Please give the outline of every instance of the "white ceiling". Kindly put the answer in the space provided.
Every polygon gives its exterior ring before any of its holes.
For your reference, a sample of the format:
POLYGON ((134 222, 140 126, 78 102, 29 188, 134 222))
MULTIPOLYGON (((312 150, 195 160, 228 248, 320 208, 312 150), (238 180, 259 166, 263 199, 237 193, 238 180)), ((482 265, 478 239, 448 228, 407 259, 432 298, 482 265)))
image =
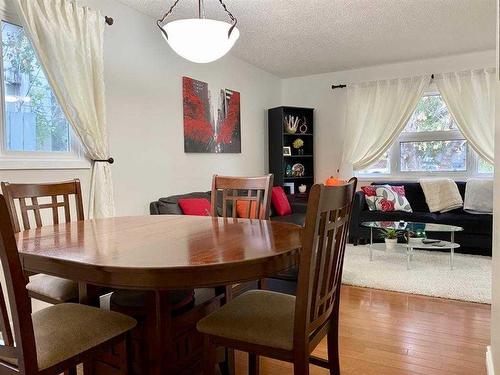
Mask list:
MULTIPOLYGON (((227 7, 238 19, 238 25, 241 35, 231 54, 280 77, 289 77, 336 71, 394 62, 414 60, 491 49, 495 49, 496 11, 495 0, 225 0, 227 7)), ((156 19, 169 8, 173 0, 118 0, 156 19)), ((197 16, 197 0, 181 0, 174 11, 172 19, 197 16)), ((208 18, 226 19, 218 0, 205 0, 206 14, 208 18)))

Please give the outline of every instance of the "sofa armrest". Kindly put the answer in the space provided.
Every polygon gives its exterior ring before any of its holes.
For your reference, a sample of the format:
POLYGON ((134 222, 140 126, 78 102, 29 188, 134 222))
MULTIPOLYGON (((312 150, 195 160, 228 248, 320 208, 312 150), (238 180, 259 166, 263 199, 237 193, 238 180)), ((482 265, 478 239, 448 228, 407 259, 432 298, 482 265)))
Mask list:
POLYGON ((365 195, 361 190, 355 193, 353 205, 349 230, 349 236, 350 242, 356 243, 359 237, 360 227, 360 213, 364 210, 366 206, 365 195))
POLYGON ((159 202, 157 201, 155 201, 150 203, 150 214, 153 215, 160 215, 159 208, 158 209, 159 202))

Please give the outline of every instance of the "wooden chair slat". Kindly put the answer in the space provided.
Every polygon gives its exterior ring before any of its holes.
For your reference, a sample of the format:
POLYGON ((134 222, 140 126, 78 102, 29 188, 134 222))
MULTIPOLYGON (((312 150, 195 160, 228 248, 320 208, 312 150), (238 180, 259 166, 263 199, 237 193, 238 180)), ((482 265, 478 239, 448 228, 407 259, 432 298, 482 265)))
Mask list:
POLYGON ((64 209, 65 219, 66 223, 72 222, 71 221, 71 212, 69 199, 69 195, 67 194, 63 194, 63 202, 62 202, 64 209))
POLYGON ((24 229, 27 230, 31 229, 29 221, 29 219, 27 211, 26 199, 24 198, 20 198, 19 201, 22 218, 24 229))
POLYGON ((248 190, 247 195, 248 198, 250 198, 250 200, 248 204, 247 205, 245 212, 245 217, 249 218, 251 214, 251 208, 253 201, 252 199, 251 201, 252 195, 252 191, 250 190, 248 190))
POLYGON ((53 221, 54 225, 55 225, 59 224, 59 220, 58 203, 57 196, 53 196, 51 197, 52 201, 52 205, 53 221))
MULTIPOLYGON (((238 217, 237 210, 237 201, 234 201, 233 199, 232 210, 232 216, 233 218, 237 218, 238 217)), ((234 189, 233 191, 232 189, 231 194, 232 194, 234 198, 235 196, 236 198, 237 194, 234 189)))
POLYGON ((0 284, 0 328, 2 335, 3 341, 6 346, 13 346, 14 342, 8 314, 4 296, 3 291, 0 284))

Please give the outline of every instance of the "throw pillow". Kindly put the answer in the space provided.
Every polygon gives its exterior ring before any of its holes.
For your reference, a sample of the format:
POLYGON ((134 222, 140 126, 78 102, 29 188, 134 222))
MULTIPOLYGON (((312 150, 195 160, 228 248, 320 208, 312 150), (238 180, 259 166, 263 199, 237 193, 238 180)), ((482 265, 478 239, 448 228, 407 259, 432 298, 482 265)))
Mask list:
POLYGON ((292 210, 287 197, 282 187, 278 186, 279 187, 273 187, 271 197, 272 204, 278 216, 284 216, 292 214, 292 210))
POLYGON ((245 218, 256 219, 258 215, 256 213, 256 202, 254 201, 251 202, 247 201, 237 201, 237 206, 236 208, 238 217, 241 218, 245 218), (247 216, 248 205, 251 203, 249 216, 247 216))
POLYGON ((181 210, 184 215, 203 216, 210 216, 211 205, 208 199, 202 198, 187 198, 183 199, 179 199, 178 204, 181 210))
POLYGON ((374 185, 370 186, 365 186, 361 188, 365 195, 366 202, 370 211, 381 211, 386 212, 397 211, 412 212, 411 206, 405 195, 404 186, 378 185, 374 185))

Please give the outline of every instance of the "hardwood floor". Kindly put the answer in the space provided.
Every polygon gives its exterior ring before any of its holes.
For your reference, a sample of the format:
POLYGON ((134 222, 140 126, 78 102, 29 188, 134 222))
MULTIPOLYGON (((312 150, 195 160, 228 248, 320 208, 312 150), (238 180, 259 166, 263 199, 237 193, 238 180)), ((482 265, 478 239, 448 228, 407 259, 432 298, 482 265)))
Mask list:
MULTIPOLYGON (((342 375, 375 375, 452 374, 475 375, 486 374, 485 359, 486 347, 490 341, 490 306, 391 292, 345 286, 342 290, 340 325, 341 371, 342 375)), ((261 360, 261 375, 278 375, 293 374, 292 368, 289 364, 265 358, 261 360)), ((237 353, 237 375, 247 374, 246 354, 237 353)), ((326 358, 326 340, 318 346, 315 354, 326 358)), ((326 370, 311 365, 311 375, 329 374, 326 370)))

